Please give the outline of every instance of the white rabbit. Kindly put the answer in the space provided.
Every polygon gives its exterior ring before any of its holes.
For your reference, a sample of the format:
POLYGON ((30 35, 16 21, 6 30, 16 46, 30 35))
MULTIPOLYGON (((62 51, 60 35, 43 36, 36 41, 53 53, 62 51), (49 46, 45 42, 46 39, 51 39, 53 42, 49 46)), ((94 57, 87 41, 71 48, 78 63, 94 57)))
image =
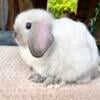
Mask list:
POLYGON ((95 76, 99 62, 99 56, 98 51, 95 40, 91 35, 86 27, 83 23, 74 21, 68 18, 66 18, 54 19, 50 13, 46 11, 39 9, 34 9, 23 12, 17 16, 15 21, 14 28, 17 42, 19 43, 20 53, 24 61, 30 66, 34 69, 32 80, 36 82, 44 82, 47 84, 59 82, 65 82, 63 83, 70 82, 85 82, 89 81, 95 76))

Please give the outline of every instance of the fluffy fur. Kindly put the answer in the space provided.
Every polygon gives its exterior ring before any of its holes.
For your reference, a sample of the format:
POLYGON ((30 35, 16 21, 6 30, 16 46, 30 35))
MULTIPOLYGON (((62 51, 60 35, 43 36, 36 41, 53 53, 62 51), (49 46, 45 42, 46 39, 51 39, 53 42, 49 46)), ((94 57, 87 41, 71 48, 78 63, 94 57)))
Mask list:
POLYGON ((17 38, 17 40, 19 43, 20 53, 23 59, 28 65, 33 67, 34 71, 33 80, 34 81, 38 82, 39 80, 48 83, 54 83, 59 81, 62 82, 66 83, 67 82, 83 82, 88 79, 88 81, 93 77, 96 70, 99 62, 99 58, 98 51, 97 49, 95 40, 91 35, 84 24, 80 22, 76 22, 68 18, 54 19, 51 14, 43 10, 39 9, 34 9, 32 10, 31 10, 23 12, 17 16, 15 22, 14 26, 15 32, 19 35, 21 35, 21 41, 23 42, 21 45, 20 39, 18 40, 17 38), (51 31, 54 38, 54 40, 52 43, 52 44, 43 56, 39 58, 34 57, 31 53, 27 42, 28 34, 30 34, 30 31, 26 29, 25 25, 26 25, 27 22, 31 22, 32 23, 35 21, 37 21, 41 19, 46 20, 48 24, 49 24, 52 26, 51 31))

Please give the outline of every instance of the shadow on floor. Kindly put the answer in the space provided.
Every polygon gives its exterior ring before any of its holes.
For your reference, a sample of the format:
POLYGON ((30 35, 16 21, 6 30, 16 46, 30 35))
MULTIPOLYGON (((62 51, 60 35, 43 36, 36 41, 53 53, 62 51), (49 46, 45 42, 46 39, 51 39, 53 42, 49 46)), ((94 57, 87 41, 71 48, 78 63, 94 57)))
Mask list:
POLYGON ((4 45, 13 46, 17 46, 17 45, 13 37, 11 32, 5 31, 0 31, 0 45, 4 45))

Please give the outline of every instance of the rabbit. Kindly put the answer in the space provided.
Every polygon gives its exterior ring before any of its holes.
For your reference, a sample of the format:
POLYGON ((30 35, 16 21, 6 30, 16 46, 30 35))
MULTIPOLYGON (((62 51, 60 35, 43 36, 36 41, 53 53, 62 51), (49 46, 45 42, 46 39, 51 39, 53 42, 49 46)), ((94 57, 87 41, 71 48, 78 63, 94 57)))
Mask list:
POLYGON ((83 83, 90 82, 93 77, 95 77, 96 73, 98 72, 99 60, 99 56, 98 49, 96 45, 96 42, 94 38, 90 33, 85 25, 81 22, 77 21, 73 21, 72 19, 65 17, 57 19, 53 17, 53 15, 49 12, 42 9, 33 9, 22 12, 16 17, 14 25, 14 31, 15 39, 19 45, 19 49, 21 57, 22 57, 26 64, 32 67, 33 69, 33 75, 31 76, 31 80, 36 83, 40 82, 41 83, 45 83, 46 85, 60 83, 65 83, 63 84, 70 83, 83 83))

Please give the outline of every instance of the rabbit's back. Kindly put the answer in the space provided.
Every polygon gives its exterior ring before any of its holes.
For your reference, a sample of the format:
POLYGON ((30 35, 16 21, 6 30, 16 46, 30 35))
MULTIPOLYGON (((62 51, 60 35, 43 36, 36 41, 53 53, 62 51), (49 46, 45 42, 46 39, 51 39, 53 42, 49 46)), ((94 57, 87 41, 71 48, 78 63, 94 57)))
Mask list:
MULTIPOLYGON (((56 49, 53 53, 55 54, 53 55, 58 55, 58 60, 57 58, 55 62, 59 62, 57 66, 56 64, 56 67, 55 72, 59 80, 60 77, 62 80, 69 81, 74 81, 79 77, 85 74, 91 70, 92 69, 96 68, 98 66, 99 58, 98 52, 94 38, 92 37, 87 29, 84 24, 80 22, 76 22, 70 19, 66 18, 61 18, 63 19, 56 20, 54 23, 53 28, 53 32, 52 32, 55 38, 56 49)), ((51 66, 51 73, 53 68, 54 70, 55 67, 51 64, 52 68, 51 66)), ((52 61, 52 56, 51 59, 52 61)), ((53 57, 54 59, 54 56, 53 57)))

